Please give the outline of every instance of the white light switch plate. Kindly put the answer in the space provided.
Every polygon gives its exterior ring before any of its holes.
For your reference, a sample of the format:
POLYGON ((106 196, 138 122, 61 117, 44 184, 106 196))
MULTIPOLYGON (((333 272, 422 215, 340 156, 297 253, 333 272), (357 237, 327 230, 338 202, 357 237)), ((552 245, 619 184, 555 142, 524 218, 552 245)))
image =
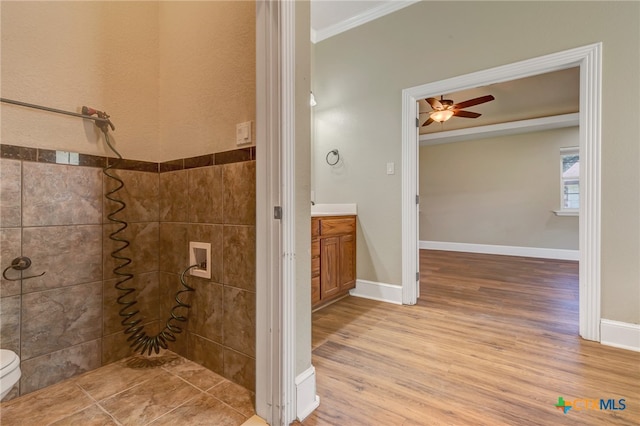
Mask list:
POLYGON ((237 145, 246 144, 252 142, 252 121, 247 121, 249 122, 240 123, 236 125, 236 141, 237 145))
POLYGON ((386 164, 387 174, 389 175, 393 175, 395 172, 395 166, 393 162, 390 162, 386 164))

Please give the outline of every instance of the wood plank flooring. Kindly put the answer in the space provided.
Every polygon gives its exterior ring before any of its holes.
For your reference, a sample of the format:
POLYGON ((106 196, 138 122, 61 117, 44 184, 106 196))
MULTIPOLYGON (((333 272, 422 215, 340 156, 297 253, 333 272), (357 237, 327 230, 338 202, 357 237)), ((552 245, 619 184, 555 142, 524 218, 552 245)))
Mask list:
POLYGON ((344 299, 313 314, 313 363, 316 368, 320 406, 302 425, 640 425, 640 353, 605 346, 578 338, 578 266, 576 262, 435 251, 421 251, 421 298, 416 306, 401 306, 351 297, 344 299), (625 400, 625 410, 587 410, 584 399, 606 399, 625 400), (559 397, 578 403, 565 414, 555 406, 559 397))

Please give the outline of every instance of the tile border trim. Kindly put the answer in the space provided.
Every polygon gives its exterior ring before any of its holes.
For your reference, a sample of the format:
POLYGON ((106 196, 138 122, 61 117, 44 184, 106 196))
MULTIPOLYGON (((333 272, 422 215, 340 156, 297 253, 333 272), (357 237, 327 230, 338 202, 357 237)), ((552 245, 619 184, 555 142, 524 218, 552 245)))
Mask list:
POLYGON ((118 160, 112 157, 97 156, 73 152, 11 145, 7 144, 0 144, 0 158, 34 162, 102 168, 112 164, 114 169, 159 173, 241 162, 256 160, 255 146, 236 149, 187 158, 177 159, 159 163, 127 159, 118 160))

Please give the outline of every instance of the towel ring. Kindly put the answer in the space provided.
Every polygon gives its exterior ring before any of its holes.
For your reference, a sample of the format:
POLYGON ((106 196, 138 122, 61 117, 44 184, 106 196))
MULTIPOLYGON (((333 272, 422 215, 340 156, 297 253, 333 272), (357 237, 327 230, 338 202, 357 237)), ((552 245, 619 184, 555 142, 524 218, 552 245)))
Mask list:
POLYGON ((329 151, 326 156, 326 161, 330 166, 334 166, 335 165, 340 161, 340 157, 339 152, 337 149, 332 149, 334 150, 329 151), (337 158, 334 159, 336 160, 332 162, 329 158, 332 154, 337 158))

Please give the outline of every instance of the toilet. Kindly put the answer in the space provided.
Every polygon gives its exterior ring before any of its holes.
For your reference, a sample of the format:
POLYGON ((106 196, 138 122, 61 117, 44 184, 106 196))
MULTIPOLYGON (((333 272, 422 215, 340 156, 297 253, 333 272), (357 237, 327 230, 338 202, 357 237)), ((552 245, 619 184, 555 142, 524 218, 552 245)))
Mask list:
POLYGON ((19 380, 21 376, 20 363, 20 359, 16 353, 10 350, 0 349, 0 400, 4 399, 6 395, 10 392, 13 387, 19 380))

